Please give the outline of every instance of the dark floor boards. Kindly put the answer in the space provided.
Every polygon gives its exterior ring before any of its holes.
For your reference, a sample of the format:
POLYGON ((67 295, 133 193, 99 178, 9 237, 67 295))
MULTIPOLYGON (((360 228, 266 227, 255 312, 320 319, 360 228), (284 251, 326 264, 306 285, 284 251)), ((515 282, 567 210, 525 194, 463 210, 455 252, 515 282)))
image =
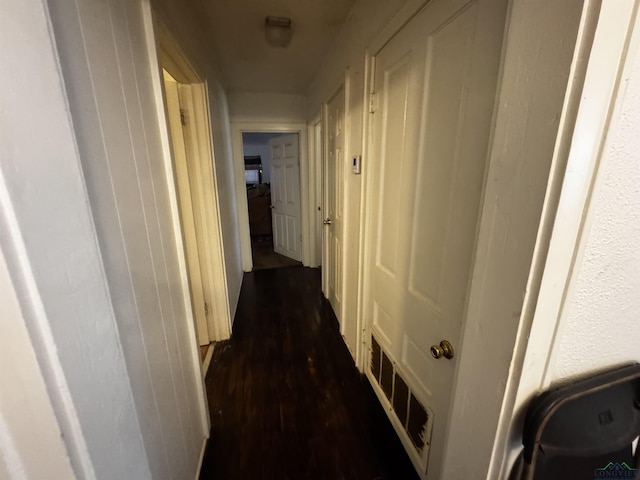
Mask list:
POLYGON ((301 267, 251 272, 245 275, 232 340, 217 344, 206 381, 212 424, 211 436, 200 479, 277 480, 302 480, 307 479, 348 480, 391 479, 411 480, 417 477, 400 443, 366 379, 360 376, 340 336, 334 314, 320 292, 320 271, 301 267))

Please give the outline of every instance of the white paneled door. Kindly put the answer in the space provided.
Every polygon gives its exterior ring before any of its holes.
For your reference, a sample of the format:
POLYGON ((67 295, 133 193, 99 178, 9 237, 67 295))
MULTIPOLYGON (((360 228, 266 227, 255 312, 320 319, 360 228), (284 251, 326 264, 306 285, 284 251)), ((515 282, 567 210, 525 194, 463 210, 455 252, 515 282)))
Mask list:
POLYGON ((280 254, 299 261, 301 260, 301 244, 302 240, 299 168, 299 143, 298 134, 286 134, 269 139, 269 145, 271 168, 271 189, 274 251, 280 254))
POLYGON ((374 57, 369 205, 369 219, 364 316, 370 328, 366 339, 370 343, 371 363, 367 373, 422 478, 439 478, 456 364, 460 351, 461 326, 464 321, 468 287, 476 246, 475 242, 500 58, 506 0, 433 0, 389 41, 374 57))
POLYGON ((342 87, 327 104, 326 125, 327 130, 326 139, 327 144, 324 185, 325 191, 325 209, 324 227, 325 257, 323 261, 323 273, 326 277, 325 285, 327 286, 326 296, 331 304, 338 321, 342 324, 342 274, 343 246, 342 242, 343 222, 342 196, 344 181, 343 175, 344 167, 344 115, 345 99, 344 90, 342 87))

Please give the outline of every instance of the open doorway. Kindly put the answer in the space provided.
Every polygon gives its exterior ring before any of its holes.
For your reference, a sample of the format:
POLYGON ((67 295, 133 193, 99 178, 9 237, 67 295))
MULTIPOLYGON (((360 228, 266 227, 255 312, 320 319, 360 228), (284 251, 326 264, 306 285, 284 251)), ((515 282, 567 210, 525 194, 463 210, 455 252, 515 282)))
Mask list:
POLYGON ((208 292, 207 277, 204 270, 205 264, 200 262, 205 253, 202 243, 203 235, 202 226, 198 220, 201 216, 204 205, 200 203, 199 187, 196 183, 197 175, 195 168, 196 153, 193 144, 189 141, 191 136, 186 122, 187 110, 186 99, 188 87, 179 83, 167 70, 163 69, 163 77, 167 120, 171 141, 174 174, 183 239, 192 312, 196 329, 196 336, 201 349, 201 355, 204 355, 210 342, 209 328, 207 322, 208 308, 211 303, 208 292))
POLYGON ((242 132, 242 143, 244 170, 253 270, 260 270, 301 265, 301 230, 300 159, 299 137, 298 133, 251 132, 242 132))
POLYGON ((175 41, 159 22, 156 26, 158 59, 162 84, 161 95, 164 108, 161 114, 166 122, 167 175, 174 178, 170 185, 171 194, 175 199, 175 209, 174 226, 178 248, 184 253, 179 257, 184 283, 184 295, 189 304, 189 313, 194 326, 202 372, 206 373, 213 351, 212 345, 217 341, 229 338, 231 328, 222 240, 217 184, 206 83, 187 60, 175 41))
POLYGON ((278 215, 276 221, 276 213, 280 213, 278 207, 282 205, 275 202, 272 216, 274 250, 282 255, 278 243, 280 228, 287 234, 283 238, 288 244, 287 248, 297 248, 299 252, 290 257, 308 267, 317 267, 319 263, 319 247, 311 245, 311 240, 317 233, 319 226, 314 224, 318 206, 315 199, 316 185, 316 160, 314 155, 309 153, 308 134, 308 125, 304 123, 281 123, 231 122, 231 130, 233 142, 235 188, 237 200, 242 266, 244 272, 250 272, 254 270, 248 209, 247 186, 246 174, 255 178, 255 173, 245 174, 243 135, 249 133, 269 134, 274 136, 266 143, 282 140, 284 144, 279 149, 285 157, 289 157, 292 149, 296 149, 297 162, 288 163, 288 159, 283 159, 280 169, 274 164, 269 152, 268 175, 266 165, 262 166, 262 176, 269 175, 269 195, 278 193, 275 187, 281 175, 283 179, 280 201, 290 192, 294 194, 293 201, 300 215, 294 221, 287 211, 285 215, 278 215))

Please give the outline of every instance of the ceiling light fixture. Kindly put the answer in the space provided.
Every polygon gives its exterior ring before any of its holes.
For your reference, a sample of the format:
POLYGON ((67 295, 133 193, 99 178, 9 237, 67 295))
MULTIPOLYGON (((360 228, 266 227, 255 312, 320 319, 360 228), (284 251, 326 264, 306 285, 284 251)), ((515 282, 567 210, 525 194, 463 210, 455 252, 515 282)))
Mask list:
POLYGON ((286 47, 290 43, 292 34, 291 27, 291 19, 284 17, 267 16, 265 22, 265 37, 268 44, 272 46, 281 47, 286 47))

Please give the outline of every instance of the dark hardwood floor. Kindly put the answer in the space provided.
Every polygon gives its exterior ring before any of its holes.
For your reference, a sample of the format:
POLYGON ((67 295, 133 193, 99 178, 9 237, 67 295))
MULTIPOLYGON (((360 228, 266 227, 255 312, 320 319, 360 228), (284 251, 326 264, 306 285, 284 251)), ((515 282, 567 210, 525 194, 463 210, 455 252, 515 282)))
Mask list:
POLYGON ((340 336, 335 316, 321 293, 319 270, 299 267, 245 273, 232 339, 216 345, 206 382, 211 415, 212 430, 200 478, 204 480, 302 480, 306 479, 347 480, 393 479, 410 480, 417 478, 412 466, 384 412, 365 378, 360 376, 340 336))

